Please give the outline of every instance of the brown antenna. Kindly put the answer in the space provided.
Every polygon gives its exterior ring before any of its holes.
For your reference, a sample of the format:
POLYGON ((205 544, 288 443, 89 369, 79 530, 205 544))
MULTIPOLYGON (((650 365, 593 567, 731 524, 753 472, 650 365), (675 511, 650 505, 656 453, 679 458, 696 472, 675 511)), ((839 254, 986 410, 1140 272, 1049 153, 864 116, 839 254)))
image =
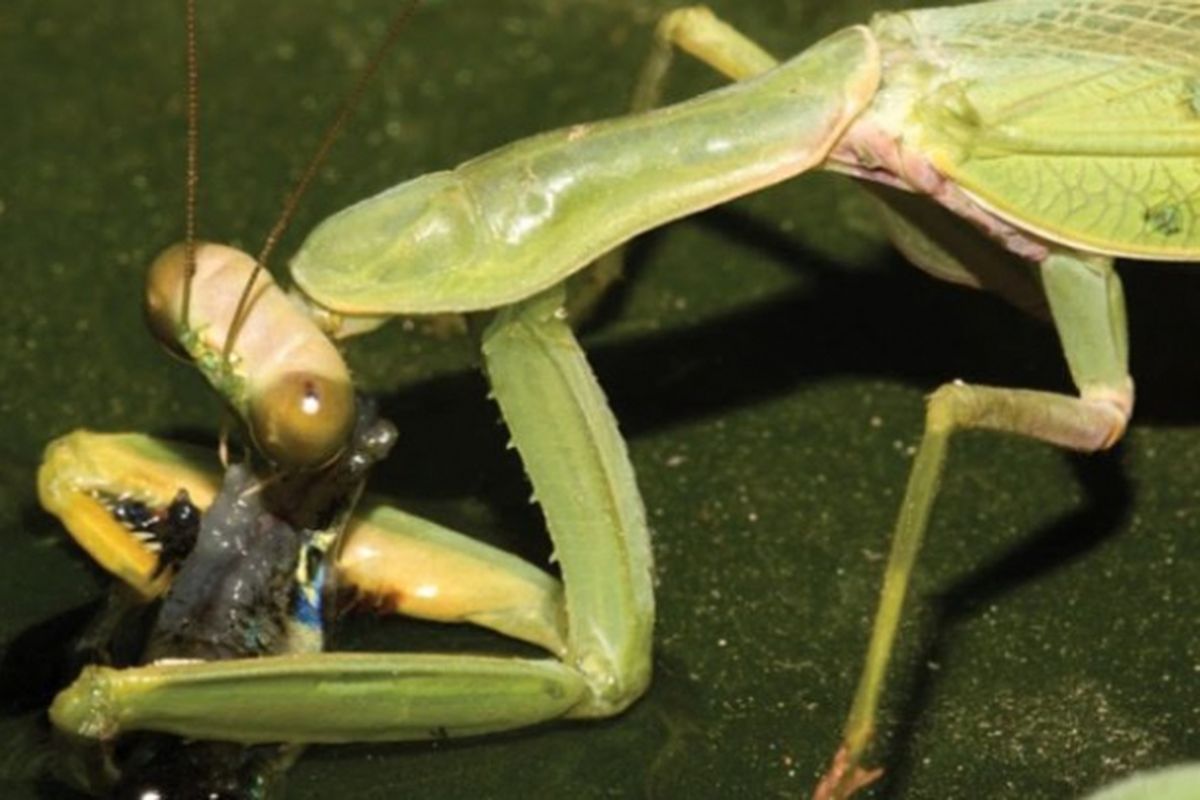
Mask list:
POLYGON ((377 71, 384 57, 419 5, 419 0, 410 0, 395 16, 382 42, 350 91, 323 137, 314 155, 301 178, 286 199, 280 216, 268 235, 257 258, 255 266, 238 301, 226 338, 223 356, 228 361, 233 344, 244 321, 250 296, 259 274, 263 271, 274 248, 293 217, 300 200, 361 99, 367 85, 377 71))
POLYGON ((198 174, 198 115, 199 69, 198 65, 195 0, 186 0, 187 140, 185 206, 185 278, 183 287, 181 323, 184 328, 188 328, 192 281, 196 272, 196 234, 198 174))

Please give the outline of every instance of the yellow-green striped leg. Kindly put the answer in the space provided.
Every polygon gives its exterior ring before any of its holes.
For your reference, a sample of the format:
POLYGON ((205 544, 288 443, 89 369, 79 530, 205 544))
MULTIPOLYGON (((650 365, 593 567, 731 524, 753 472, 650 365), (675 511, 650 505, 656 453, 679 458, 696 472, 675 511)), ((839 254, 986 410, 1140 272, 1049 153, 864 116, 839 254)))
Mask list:
POLYGON ((643 692, 649 680, 653 610, 650 550, 644 514, 625 447, 603 395, 562 314, 562 292, 555 290, 499 312, 483 333, 483 353, 495 395, 543 508, 565 583, 566 644, 563 659, 522 659, 451 655, 321 653, 208 663, 164 664, 120 670, 91 666, 53 702, 51 717, 60 729, 80 736, 107 739, 131 730, 157 730, 187 737, 247 742, 329 742, 405 740, 471 735, 519 727, 554 718, 602 716, 620 711, 643 692))
POLYGON ((1127 370, 1127 333, 1122 289, 1110 259, 1058 251, 1041 264, 1042 283, 1070 371, 1081 396, 1077 398, 1049 392, 969 385, 958 381, 943 385, 929 398, 924 435, 916 455, 897 522, 863 672, 845 728, 842 747, 814 796, 820 800, 845 797, 878 775, 859 766, 872 737, 883 680, 901 614, 905 594, 939 486, 949 438, 958 430, 984 429, 1030 437, 1076 451, 1091 452, 1111 447, 1123 434, 1133 406, 1133 386, 1127 370))

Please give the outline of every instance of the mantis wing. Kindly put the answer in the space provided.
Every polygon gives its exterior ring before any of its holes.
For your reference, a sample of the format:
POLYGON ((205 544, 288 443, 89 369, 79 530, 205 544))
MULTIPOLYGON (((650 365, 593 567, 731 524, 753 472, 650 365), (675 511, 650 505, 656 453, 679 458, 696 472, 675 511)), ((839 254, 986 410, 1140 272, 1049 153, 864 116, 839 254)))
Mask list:
POLYGON ((884 91, 915 95, 902 126, 906 146, 913 146, 983 206, 1020 227, 1080 249, 1145 259, 1200 259, 1200 0, 1010 0, 878 17, 871 26, 881 41, 890 85, 884 91))

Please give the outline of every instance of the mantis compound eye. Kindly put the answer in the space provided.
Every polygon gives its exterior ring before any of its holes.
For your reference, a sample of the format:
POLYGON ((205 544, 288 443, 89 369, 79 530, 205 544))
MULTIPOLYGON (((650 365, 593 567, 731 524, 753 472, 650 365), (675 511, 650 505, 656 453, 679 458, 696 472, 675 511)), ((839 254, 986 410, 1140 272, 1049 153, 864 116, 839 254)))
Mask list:
POLYGON ((353 426, 354 414, 354 397, 350 383, 311 373, 289 372, 277 378, 252 396, 249 408, 249 424, 257 445, 271 459, 284 467, 314 467, 323 465, 337 456, 346 444, 353 426))

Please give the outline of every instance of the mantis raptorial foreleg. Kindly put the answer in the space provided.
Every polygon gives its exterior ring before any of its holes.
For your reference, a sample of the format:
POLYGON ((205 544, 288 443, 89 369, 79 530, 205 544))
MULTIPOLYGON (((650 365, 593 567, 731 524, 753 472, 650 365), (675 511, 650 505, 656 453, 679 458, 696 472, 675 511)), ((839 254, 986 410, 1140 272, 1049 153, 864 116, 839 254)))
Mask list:
MULTIPOLYGON (((649 680, 653 608, 647 528, 628 457, 598 385, 561 313, 561 292, 553 291, 499 312, 482 333, 484 359, 497 399, 543 508, 565 581, 566 637, 562 660, 491 658, 486 656, 328 653, 187 664, 160 664, 124 670, 90 668, 56 700, 50 714, 60 728, 87 736, 110 738, 128 730, 151 729, 192 737, 240 741, 326 742, 436 738, 514 728, 561 716, 586 717, 617 713, 640 695, 649 680)), ((499 628, 557 650, 559 637, 525 630, 510 618, 499 628)), ((501 579, 520 580, 522 571, 498 564, 501 579)), ((465 544, 448 543, 465 557, 471 554, 465 544)), ((486 608, 471 621, 490 622, 486 608)))
POLYGON ((591 698, 572 713, 576 716, 604 716, 622 709, 639 696, 649 683, 653 619, 652 560, 644 511, 624 442, 607 402, 561 311, 561 292, 555 290, 515 307, 502 309, 484 334, 482 348, 493 390, 543 509, 563 576, 568 623, 567 662, 586 676, 592 688, 591 698))
MULTIPOLYGON (((355 603, 368 603, 373 609, 445 623, 469 622, 536 645, 560 657, 566 651, 561 582, 513 555, 478 540, 368 497, 359 506, 335 554, 338 587, 356 593, 355 603)), ((156 554, 112 514, 113 502, 121 497, 150 509, 163 509, 182 491, 200 511, 210 507, 220 484, 219 466, 208 449, 160 440, 138 433, 108 434, 77 430, 50 443, 39 474, 39 492, 44 506, 61 519, 76 542, 119 582, 120 599, 142 604, 159 597, 169 583, 171 571, 158 569, 156 554)), ((102 646, 112 635, 101 623, 89 638, 102 646)), ((101 617, 116 624, 121 608, 101 617)))

